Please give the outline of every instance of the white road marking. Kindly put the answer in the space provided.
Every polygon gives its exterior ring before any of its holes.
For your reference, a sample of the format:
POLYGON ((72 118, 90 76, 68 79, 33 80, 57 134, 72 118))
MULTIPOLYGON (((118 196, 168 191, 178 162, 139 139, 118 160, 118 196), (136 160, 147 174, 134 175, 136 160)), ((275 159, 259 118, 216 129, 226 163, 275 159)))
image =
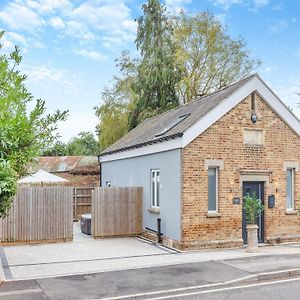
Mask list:
POLYGON ((3 292, 0 292, 0 297, 5 297, 15 295, 19 295, 35 293, 40 293, 43 291, 40 289, 28 289, 24 290, 19 290, 3 292))
POLYGON ((194 295, 207 294, 211 293, 222 292, 232 290, 237 290, 242 289, 255 287, 259 286, 263 286, 275 284, 285 283, 287 282, 300 281, 300 278, 292 278, 294 279, 278 280, 280 281, 267 282, 252 284, 240 286, 228 287, 217 289, 201 291, 198 292, 186 293, 175 295, 165 296, 154 298, 150 298, 148 299, 154 300, 169 299, 173 299, 181 297, 193 296, 194 295))
MULTIPOLYGON (((237 282, 244 279, 249 279, 257 275, 251 275, 240 279, 241 280, 234 280, 226 282, 221 283, 209 284, 205 285, 193 286, 182 288, 173 289, 151 292, 127 295, 114 297, 102 298, 100 299, 105 300, 131 299, 133 298, 147 296, 153 296, 161 294, 173 293, 187 291, 193 289, 201 289, 211 287, 215 287, 237 282)), ((156 298, 148 298, 153 300, 164 299, 168 299, 182 297, 184 296, 204 294, 223 291, 229 290, 240 289, 248 287, 253 287, 278 283, 283 283, 292 281, 296 281, 300 280, 300 278, 291 278, 293 279, 288 279, 275 281, 271 282, 265 282, 245 285, 241 286, 227 287, 217 289, 209 290, 194 292, 185 293, 174 295, 161 296, 156 298)), ((100 300, 97 298, 93 299, 88 300, 100 300)))

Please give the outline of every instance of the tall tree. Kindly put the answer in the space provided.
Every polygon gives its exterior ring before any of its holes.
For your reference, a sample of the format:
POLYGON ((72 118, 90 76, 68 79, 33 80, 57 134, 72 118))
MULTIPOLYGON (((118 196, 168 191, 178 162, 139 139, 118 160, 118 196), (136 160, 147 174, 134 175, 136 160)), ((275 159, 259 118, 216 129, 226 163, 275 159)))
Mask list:
POLYGON ((134 108, 129 117, 129 128, 132 129, 139 123, 148 117, 155 115, 175 107, 179 104, 178 97, 176 91, 176 86, 180 79, 180 75, 176 67, 175 60, 175 46, 172 39, 172 25, 166 14, 165 6, 158 0, 149 0, 142 7, 144 15, 137 19, 138 26, 137 31, 136 45, 140 55, 141 59, 140 63, 137 68, 137 76, 134 87, 137 98, 134 103, 134 108))
MULTIPOLYGON (((22 59, 19 52, 19 48, 15 46, 15 49, 11 54, 0 54, 0 158, 1 162, 0 181, 0 217, 5 215, 8 211, 13 196, 15 192, 15 181, 17 177, 25 173, 27 167, 47 144, 52 142, 57 136, 56 131, 58 122, 66 119, 68 111, 59 112, 45 115, 46 110, 45 101, 39 99, 35 100, 32 95, 25 86, 26 75, 21 74, 17 69, 22 59), (28 107, 33 107, 32 111, 28 107)), ((4 36, 3 30, 0 34, 0 39, 4 36)))
POLYGON ((96 114, 100 120, 98 128, 100 133, 100 142, 103 150, 146 118, 156 115, 181 103, 185 103, 193 100, 197 97, 213 92, 242 78, 252 73, 261 61, 250 58, 249 51, 246 47, 246 43, 240 38, 235 40, 230 37, 226 29, 216 20, 212 14, 205 12, 195 15, 180 14, 175 16, 167 15, 164 6, 157 0, 149 0, 143 7, 144 14, 138 20, 138 28, 136 42, 139 57, 131 60, 129 52, 123 52, 121 56, 117 61, 117 67, 121 75, 114 78, 112 87, 102 93, 103 104, 96 108, 96 114), (126 116, 128 120, 128 127, 126 123, 126 116))
POLYGON ((194 100, 196 97, 205 95, 215 91, 249 75, 255 69, 260 65, 260 61, 249 57, 249 51, 244 40, 240 38, 236 40, 232 39, 227 32, 227 28, 221 25, 219 21, 209 12, 204 12, 191 16, 182 13, 174 18, 174 38, 176 45, 176 62, 181 70, 181 79, 178 88, 181 102, 184 103, 194 100))

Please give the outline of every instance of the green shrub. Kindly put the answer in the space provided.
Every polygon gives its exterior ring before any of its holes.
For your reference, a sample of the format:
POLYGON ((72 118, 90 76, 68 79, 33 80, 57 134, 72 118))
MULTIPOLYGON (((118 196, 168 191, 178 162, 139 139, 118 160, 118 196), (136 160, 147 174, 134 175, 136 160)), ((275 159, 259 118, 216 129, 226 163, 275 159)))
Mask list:
POLYGON ((0 217, 6 217, 9 212, 12 202, 17 190, 17 179, 16 174, 12 167, 10 166, 9 162, 3 161, 5 160, 0 160, 0 217))

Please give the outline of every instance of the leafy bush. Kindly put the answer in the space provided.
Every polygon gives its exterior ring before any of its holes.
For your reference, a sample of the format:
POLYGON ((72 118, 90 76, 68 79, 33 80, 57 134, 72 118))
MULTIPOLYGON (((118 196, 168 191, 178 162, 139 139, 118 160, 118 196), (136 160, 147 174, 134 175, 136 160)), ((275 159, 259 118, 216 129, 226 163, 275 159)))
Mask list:
POLYGON ((246 216, 246 220, 251 224, 255 224, 256 219, 264 209, 264 205, 262 203, 260 199, 259 200, 254 192, 252 195, 252 197, 248 192, 244 198, 243 206, 244 206, 246 216))
POLYGON ((12 167, 10 166, 9 162, 3 161, 5 160, 0 160, 0 216, 3 217, 7 216, 8 213, 11 206, 12 200, 16 193, 17 187, 16 178, 17 180, 16 174, 12 167))

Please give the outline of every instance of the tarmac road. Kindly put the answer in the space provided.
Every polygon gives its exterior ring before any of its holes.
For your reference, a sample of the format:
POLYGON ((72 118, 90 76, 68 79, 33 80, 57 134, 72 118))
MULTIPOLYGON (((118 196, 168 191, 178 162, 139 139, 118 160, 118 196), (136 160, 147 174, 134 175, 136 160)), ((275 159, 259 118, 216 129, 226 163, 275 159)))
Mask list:
POLYGON ((205 291, 201 291, 189 293, 189 291, 179 293, 176 295, 172 295, 171 299, 163 296, 164 297, 157 296, 159 297, 152 298, 152 300, 157 299, 169 299, 180 300, 184 299, 189 300, 193 299, 216 300, 235 300, 239 299, 248 300, 267 300, 279 299, 286 300, 295 300, 300 299, 300 277, 297 278, 285 279, 283 280, 279 279, 275 281, 269 282, 250 283, 242 285, 238 285, 229 287, 217 288, 213 288, 205 291))
POLYGON ((299 265, 300 257, 298 253, 288 255, 273 255, 225 260, 221 261, 212 261, 135 269, 91 274, 67 276, 32 280, 15 281, 4 283, 0 286, 0 299, 14 300, 45 299, 55 300, 62 299, 133 299, 134 295, 141 294, 134 299, 251 299, 287 299, 300 299, 300 279, 294 277, 282 278, 275 278, 272 282, 256 281, 246 283, 232 282, 224 285, 225 282, 248 278, 261 271, 278 271, 293 267, 297 261, 299 265))

